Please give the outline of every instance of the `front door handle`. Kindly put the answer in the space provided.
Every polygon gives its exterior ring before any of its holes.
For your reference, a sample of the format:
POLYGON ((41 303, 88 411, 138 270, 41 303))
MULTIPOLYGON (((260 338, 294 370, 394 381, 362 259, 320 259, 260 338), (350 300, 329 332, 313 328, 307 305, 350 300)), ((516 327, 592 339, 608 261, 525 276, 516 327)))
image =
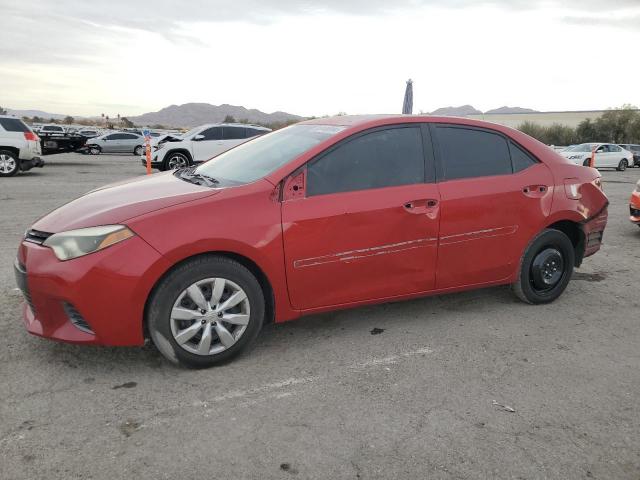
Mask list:
POLYGON ((430 211, 438 206, 438 200, 432 199, 422 199, 408 202, 403 205, 404 209, 411 213, 419 214, 420 213, 424 213, 430 211))

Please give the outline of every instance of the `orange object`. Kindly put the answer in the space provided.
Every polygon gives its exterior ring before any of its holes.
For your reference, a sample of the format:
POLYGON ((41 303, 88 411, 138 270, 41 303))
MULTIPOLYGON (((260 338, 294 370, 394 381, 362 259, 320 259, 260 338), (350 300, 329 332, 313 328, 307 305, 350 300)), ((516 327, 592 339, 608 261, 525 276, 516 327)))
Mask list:
POLYGON ((148 135, 146 138, 145 136, 145 141, 146 149, 145 147, 146 153, 146 167, 147 175, 151 175, 151 153, 150 138, 148 135))
POLYGON ((630 199, 630 221, 636 225, 640 226, 640 180, 637 186, 630 199))
POLYGON ((589 167, 594 168, 595 168, 595 160, 596 148, 598 147, 594 147, 592 151, 592 152, 589 163, 589 167))

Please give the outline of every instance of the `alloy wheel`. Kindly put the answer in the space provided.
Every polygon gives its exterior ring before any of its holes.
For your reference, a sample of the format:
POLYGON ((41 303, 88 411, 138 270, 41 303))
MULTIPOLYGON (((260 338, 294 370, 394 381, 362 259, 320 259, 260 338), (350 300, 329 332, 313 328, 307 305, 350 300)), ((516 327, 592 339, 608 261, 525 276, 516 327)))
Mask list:
POLYGON ((234 345, 244 333, 250 320, 250 303, 245 291, 238 285, 230 280, 222 278, 208 278, 194 283, 182 291, 175 302, 171 311, 170 325, 173 338, 181 348, 193 354, 205 356, 217 354, 226 350, 234 345))
POLYGON ((17 169, 17 163, 15 159, 9 155, 5 154, 0 154, 0 173, 5 174, 9 174, 17 169))
POLYGON ((189 161, 187 157, 183 154, 178 153, 171 156, 168 161, 168 168, 172 170, 189 167, 189 161))

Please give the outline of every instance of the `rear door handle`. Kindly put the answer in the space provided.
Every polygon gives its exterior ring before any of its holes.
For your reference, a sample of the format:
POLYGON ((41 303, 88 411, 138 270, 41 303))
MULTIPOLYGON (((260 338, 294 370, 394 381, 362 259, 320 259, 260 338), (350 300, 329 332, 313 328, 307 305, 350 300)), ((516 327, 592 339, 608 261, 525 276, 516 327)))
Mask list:
POLYGON ((438 201, 434 199, 426 199, 428 200, 421 199, 423 200, 416 200, 408 202, 403 205, 404 208, 411 213, 422 213, 434 208, 438 205, 438 201))

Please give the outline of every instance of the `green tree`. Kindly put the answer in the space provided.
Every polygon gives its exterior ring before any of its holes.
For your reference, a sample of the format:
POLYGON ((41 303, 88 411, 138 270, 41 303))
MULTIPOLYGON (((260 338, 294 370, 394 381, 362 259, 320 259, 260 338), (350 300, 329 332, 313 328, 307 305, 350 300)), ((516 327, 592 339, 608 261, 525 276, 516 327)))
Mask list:
POLYGON ((66 116, 63 121, 64 124, 69 125, 73 124, 75 120, 74 119, 72 116, 66 116))
POLYGON ((125 117, 121 117, 120 119, 122 123, 125 128, 131 128, 135 127, 134 123, 127 118, 125 117))
POLYGON ((42 123, 43 121, 43 119, 38 116, 33 116, 32 121, 34 123, 42 123))
POLYGON ((231 115, 227 115, 223 121, 223 123, 236 123, 236 122, 235 118, 231 115))
POLYGON ((0 106, 0 115, 5 115, 7 114, 7 110, 4 108, 0 106))

